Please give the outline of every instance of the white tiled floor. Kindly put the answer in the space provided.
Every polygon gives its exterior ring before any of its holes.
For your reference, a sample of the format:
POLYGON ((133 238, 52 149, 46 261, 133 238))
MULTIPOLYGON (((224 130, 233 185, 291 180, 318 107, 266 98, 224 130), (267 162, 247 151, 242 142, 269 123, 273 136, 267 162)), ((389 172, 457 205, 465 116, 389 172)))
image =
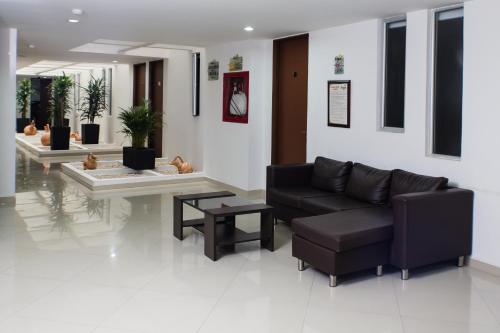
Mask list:
MULTIPOLYGON (((203 256, 203 237, 189 230, 183 243, 172 237, 172 194, 217 190, 217 186, 205 182, 165 188, 160 194, 136 196, 129 192, 106 195, 103 199, 93 200, 87 197, 81 187, 60 177, 57 166, 53 166, 49 175, 43 175, 38 164, 19 155, 17 208, 0 208, 0 332, 39 333, 76 332, 117 333, 176 332, 315 332, 500 332, 500 278, 467 267, 462 269, 446 264, 412 273, 410 281, 400 281, 398 272, 393 270, 378 278, 370 271, 344 278, 338 288, 328 288, 328 277, 310 268, 303 272, 297 272, 295 259, 291 257, 291 232, 287 225, 279 224, 276 229, 277 250, 273 253, 260 249, 258 242, 239 245, 235 253, 225 255, 216 263, 203 256)), ((258 227, 256 215, 237 220, 242 229, 253 230, 258 227)), ((198 212, 187 210, 189 216, 198 216, 198 212)))

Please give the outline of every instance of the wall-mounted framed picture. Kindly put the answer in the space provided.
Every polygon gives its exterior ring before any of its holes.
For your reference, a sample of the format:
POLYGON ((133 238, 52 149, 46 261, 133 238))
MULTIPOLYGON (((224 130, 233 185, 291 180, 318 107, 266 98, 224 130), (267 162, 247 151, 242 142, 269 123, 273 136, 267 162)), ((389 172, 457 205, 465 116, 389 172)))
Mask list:
POLYGON ((224 73, 223 82, 223 122, 248 123, 248 108, 249 86, 249 71, 243 71, 245 72, 224 73))
POLYGON ((241 71, 243 68, 243 57, 237 54, 231 58, 229 64, 229 71, 241 71))
POLYGON ((350 128, 351 116, 350 112, 351 106, 351 80, 339 81, 332 81, 328 81, 328 126, 335 127, 350 128))
POLYGON ((215 60, 213 60, 208 63, 208 80, 211 81, 215 81, 219 80, 219 61, 215 60))

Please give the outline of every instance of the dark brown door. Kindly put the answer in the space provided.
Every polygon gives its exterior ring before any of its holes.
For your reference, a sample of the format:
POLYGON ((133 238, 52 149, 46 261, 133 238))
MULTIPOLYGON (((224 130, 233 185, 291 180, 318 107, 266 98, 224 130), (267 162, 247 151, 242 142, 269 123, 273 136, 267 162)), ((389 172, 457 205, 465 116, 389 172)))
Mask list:
POLYGON ((149 147, 154 148, 156 152, 156 157, 162 157, 162 132, 163 100, 163 60, 156 61, 150 62, 149 67, 149 99, 151 104, 151 108, 152 112, 156 114, 157 120, 157 125, 154 132, 153 136, 149 138, 149 147))
POLYGON ((304 163, 306 160, 307 118, 308 63, 308 35, 303 35, 274 41, 273 92, 273 140, 272 163, 277 164, 304 163))
POLYGON ((135 106, 139 105, 143 102, 146 97, 146 63, 139 64, 135 64, 134 67, 133 84, 134 82, 133 89, 133 105, 135 106))

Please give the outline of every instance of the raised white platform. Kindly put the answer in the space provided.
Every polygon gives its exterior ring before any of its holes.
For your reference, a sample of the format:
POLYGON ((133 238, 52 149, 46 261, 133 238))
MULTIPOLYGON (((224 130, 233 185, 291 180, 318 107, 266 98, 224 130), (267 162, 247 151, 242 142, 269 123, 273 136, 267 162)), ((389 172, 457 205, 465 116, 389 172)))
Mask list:
POLYGON ((97 170, 83 170, 83 162, 62 163, 62 169, 63 173, 77 181, 93 191, 128 188, 155 186, 203 180, 206 179, 204 172, 195 172, 188 174, 178 174, 176 167, 169 164, 169 160, 162 158, 156 158, 156 169, 152 170, 137 171, 123 166, 121 160, 98 161, 97 170))
POLYGON ((122 146, 114 144, 101 143, 93 145, 84 145, 80 142, 71 140, 69 150, 52 150, 48 147, 41 144, 41 137, 43 133, 41 130, 36 136, 26 136, 22 133, 16 133, 16 143, 23 148, 38 158, 53 157, 84 157, 91 152, 95 155, 122 155, 122 146))

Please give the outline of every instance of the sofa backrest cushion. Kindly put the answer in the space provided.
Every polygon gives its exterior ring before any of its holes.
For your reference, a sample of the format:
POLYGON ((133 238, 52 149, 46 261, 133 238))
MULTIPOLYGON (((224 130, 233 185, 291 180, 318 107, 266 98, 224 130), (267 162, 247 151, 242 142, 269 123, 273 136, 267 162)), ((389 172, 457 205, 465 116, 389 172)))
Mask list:
POLYGON ((322 157, 317 157, 314 164, 311 182, 311 185, 316 188, 337 193, 344 192, 348 180, 353 164, 352 162, 342 162, 322 157))
POLYGON ((350 197, 378 205, 386 204, 389 193, 391 177, 392 171, 378 169, 358 163, 355 163, 352 170, 347 184, 345 193, 350 197))
POLYGON ((445 188, 448 183, 448 179, 444 177, 435 177, 420 175, 405 171, 403 170, 397 169, 393 171, 391 183, 390 195, 391 201, 394 196, 401 194, 413 193, 418 192, 422 192, 433 191, 445 188))

